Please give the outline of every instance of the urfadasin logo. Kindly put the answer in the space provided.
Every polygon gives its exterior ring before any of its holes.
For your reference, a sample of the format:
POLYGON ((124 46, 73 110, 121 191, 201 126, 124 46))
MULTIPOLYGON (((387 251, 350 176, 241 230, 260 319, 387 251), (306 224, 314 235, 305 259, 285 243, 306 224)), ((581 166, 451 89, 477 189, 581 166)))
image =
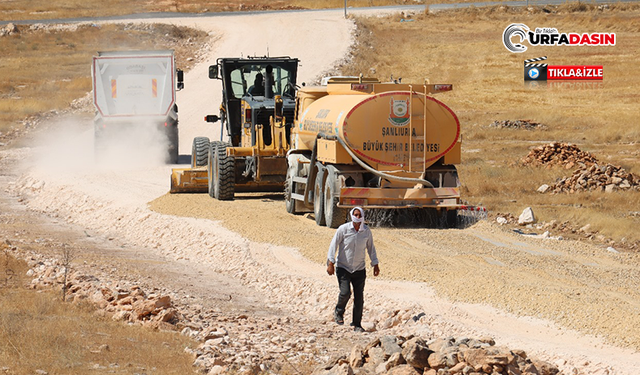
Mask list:
POLYGON ((537 28, 533 32, 526 24, 514 23, 506 27, 503 33, 503 44, 510 52, 517 53, 524 53, 528 48, 522 44, 525 40, 532 46, 614 46, 616 43, 616 33, 561 33, 555 28, 537 28), (514 44, 511 39, 514 37, 519 37, 519 43, 514 44))
POLYGON ((510 25, 504 30, 503 35, 503 45, 510 51, 516 53, 521 53, 526 51, 527 47, 521 44, 523 42, 527 39, 527 34, 530 30, 526 25, 517 23, 515 23, 510 25), (520 44, 513 44, 511 40, 513 36, 517 36, 520 38, 520 44))

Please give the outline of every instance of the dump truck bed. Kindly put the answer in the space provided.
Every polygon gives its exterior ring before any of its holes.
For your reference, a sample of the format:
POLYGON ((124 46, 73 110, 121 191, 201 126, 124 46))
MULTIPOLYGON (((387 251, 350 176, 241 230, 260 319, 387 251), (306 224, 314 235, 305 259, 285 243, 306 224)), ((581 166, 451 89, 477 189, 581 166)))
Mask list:
POLYGON ((93 97, 98 116, 105 118, 124 118, 136 116, 166 117, 172 109, 175 103, 175 71, 173 51, 167 50, 157 51, 111 52, 99 52, 97 56, 93 56, 92 71, 93 97))

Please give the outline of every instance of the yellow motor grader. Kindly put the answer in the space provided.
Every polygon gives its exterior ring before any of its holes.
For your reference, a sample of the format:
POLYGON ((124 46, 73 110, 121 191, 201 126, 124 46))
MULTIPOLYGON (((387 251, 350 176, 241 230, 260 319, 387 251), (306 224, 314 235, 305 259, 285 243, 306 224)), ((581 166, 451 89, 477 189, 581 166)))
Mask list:
POLYGON ((206 137, 196 137, 193 142, 191 168, 172 169, 170 193, 199 192, 208 192, 210 196, 220 200, 233 200, 236 191, 282 191, 287 171, 286 153, 290 148, 289 142, 295 106, 296 84, 298 59, 287 57, 250 57, 246 58, 219 58, 216 65, 209 66, 209 79, 222 79, 223 93, 223 101, 220 107, 220 115, 207 115, 204 121, 211 122, 222 121, 220 141, 211 141, 206 137), (224 129, 230 142, 222 142, 224 129))

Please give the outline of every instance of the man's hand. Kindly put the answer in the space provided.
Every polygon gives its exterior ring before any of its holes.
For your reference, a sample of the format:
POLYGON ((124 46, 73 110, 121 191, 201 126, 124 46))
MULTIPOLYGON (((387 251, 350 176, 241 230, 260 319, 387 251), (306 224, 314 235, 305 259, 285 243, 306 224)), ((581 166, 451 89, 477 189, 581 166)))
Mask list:
POLYGON ((333 275, 335 271, 335 268, 334 263, 332 263, 329 261, 327 265, 327 272, 329 275, 333 275))
POLYGON ((380 272, 379 266, 377 265, 375 265, 373 269, 374 276, 378 276, 380 272))

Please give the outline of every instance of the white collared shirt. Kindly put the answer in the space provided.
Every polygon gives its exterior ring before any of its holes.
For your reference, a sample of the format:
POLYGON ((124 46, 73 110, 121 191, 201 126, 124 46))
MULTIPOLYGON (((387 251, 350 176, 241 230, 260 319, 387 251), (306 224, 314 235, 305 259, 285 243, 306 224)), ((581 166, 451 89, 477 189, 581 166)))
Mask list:
POLYGON ((328 260, 337 266, 344 269, 351 273, 365 269, 365 263, 366 259, 365 252, 368 252, 372 267, 379 263, 377 257, 375 246, 374 246, 372 234, 368 226, 362 223, 359 231, 356 231, 351 221, 340 226, 337 230, 331 242, 328 252, 328 260))

